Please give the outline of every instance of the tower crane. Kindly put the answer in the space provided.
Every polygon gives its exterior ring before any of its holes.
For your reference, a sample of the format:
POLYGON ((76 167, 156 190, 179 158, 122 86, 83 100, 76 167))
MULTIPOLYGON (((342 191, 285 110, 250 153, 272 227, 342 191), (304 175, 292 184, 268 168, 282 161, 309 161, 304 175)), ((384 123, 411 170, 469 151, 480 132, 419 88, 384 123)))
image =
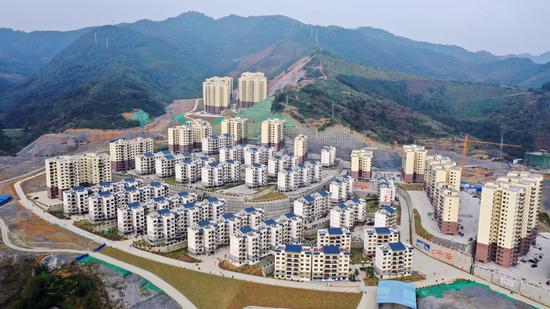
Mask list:
MULTIPOLYGON (((469 135, 465 134, 462 140, 463 150, 463 155, 460 166, 461 166, 462 170, 466 164, 467 157, 469 148, 469 144, 473 144, 494 145, 499 145, 500 158, 502 158, 503 148, 506 147, 521 148, 521 145, 513 144, 507 144, 503 143, 503 136, 501 135, 500 143, 478 140, 471 140, 469 135)), ((425 140, 421 140, 418 142, 435 142, 433 141, 441 142, 441 140, 433 139, 429 139, 425 140)), ((458 141, 453 139, 454 143, 458 141)))

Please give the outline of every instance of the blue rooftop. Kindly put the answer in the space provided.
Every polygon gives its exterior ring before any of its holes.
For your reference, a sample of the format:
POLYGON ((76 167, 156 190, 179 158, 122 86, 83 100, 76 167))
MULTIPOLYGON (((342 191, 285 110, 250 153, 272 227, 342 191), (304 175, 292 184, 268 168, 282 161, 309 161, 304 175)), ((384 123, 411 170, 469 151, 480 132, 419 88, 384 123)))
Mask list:
POLYGON ((136 208, 141 206, 141 203, 139 202, 131 202, 133 203, 129 203, 128 206, 130 208, 136 208))
POLYGON ((396 209, 392 207, 386 206, 384 207, 383 208, 383 209, 390 213, 395 213, 396 211, 396 209))
POLYGON ((338 246, 323 246, 323 252, 326 254, 339 254, 340 252, 340 247, 338 246))
POLYGON ((290 219, 296 217, 296 215, 292 212, 288 212, 290 213, 285 214, 286 217, 290 219))
POLYGON ((200 227, 204 227, 210 224, 210 221, 206 220, 205 220, 198 222, 198 224, 200 227))
POLYGON ((164 158, 168 160, 175 160, 175 157, 174 156, 170 154, 171 155, 165 155, 164 158))
POLYGON ((189 193, 185 191, 182 191, 178 193, 178 195, 184 197, 184 196, 188 196, 189 194, 189 193))
POLYGON ((308 202, 313 202, 314 200, 314 199, 311 195, 307 195, 303 197, 305 201, 306 200, 308 202))
POLYGON ((207 198, 207 201, 210 203, 214 203, 218 201, 218 198, 214 197, 211 197, 207 198))
POLYGON ((106 186, 110 186, 111 184, 111 182, 105 181, 104 182, 100 182, 99 185, 104 187, 106 186))
POLYGON ((393 243, 389 243, 389 247, 394 251, 402 251, 406 249, 405 245, 401 242, 397 242, 393 243))
POLYGON ((183 207, 187 209, 194 208, 195 206, 195 204, 191 203, 186 203, 188 204, 184 204, 183 207))
POLYGON ((300 245, 289 244, 285 245, 285 250, 286 252, 299 253, 302 251, 302 246, 300 245))
POLYGON ((100 196, 105 197, 110 196, 110 192, 106 191, 102 191, 98 193, 100 196))
POLYGON ((135 182, 135 179, 130 177, 126 178, 123 180, 126 182, 135 182))
POLYGON ((239 230, 243 233, 249 233, 249 232, 253 231, 251 227, 247 226, 243 227, 239 230))
POLYGON ((322 190, 324 191, 321 191, 317 192, 322 196, 324 196, 322 197, 326 196, 330 195, 330 193, 326 191, 322 190))
POLYGON ((272 219, 267 219, 269 220, 265 220, 264 223, 268 225, 275 225, 276 223, 276 221, 272 219))
POLYGON ((224 215, 223 213, 223 218, 226 219, 230 219, 234 218, 234 214, 232 213, 225 213, 224 215))
POLYGON ((145 157, 150 157, 148 158, 153 157, 154 157, 154 154, 150 152, 147 152, 143 153, 144 158, 145 157))
POLYGON ((85 189, 83 186, 76 185, 78 186, 74 186, 73 189, 73 190, 77 191, 81 191, 85 189))
POLYGON ((251 213, 256 211, 256 209, 252 207, 249 207, 244 209, 246 211, 244 212, 251 213))
POLYGON ((390 234, 390 229, 387 227, 376 227, 374 228, 376 233, 379 234, 390 234))
POLYGON ((161 209, 157 211, 159 213, 157 214, 163 215, 170 214, 171 212, 171 210, 169 209, 161 209))
POLYGON ((332 227, 334 228, 328 228, 328 234, 333 235, 338 235, 343 234, 342 228, 336 227, 332 227))
POLYGON ((416 287, 412 284, 399 281, 391 280, 380 280, 378 286, 376 300, 377 304, 397 304, 408 307, 413 309, 417 309, 416 300, 416 287))
POLYGON ((156 202, 162 202, 166 200, 166 198, 162 196, 158 196, 160 197, 155 197, 152 199, 156 202))
POLYGON ((162 186, 161 185, 161 183, 156 181, 155 182, 151 182, 150 185, 156 187, 162 186))

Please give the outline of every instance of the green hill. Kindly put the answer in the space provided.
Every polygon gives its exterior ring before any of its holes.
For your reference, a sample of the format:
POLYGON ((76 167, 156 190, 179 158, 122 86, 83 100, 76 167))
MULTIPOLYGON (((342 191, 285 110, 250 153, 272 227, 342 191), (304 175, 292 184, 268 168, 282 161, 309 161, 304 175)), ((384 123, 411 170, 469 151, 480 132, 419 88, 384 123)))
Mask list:
POLYGON ((465 82, 457 82, 429 79, 409 74, 382 70, 360 65, 326 53, 316 53, 306 67, 306 79, 302 81, 300 89, 292 89, 279 94, 274 105, 277 110, 285 108, 300 120, 330 118, 334 104, 335 121, 345 124, 385 141, 409 142, 416 138, 431 136, 436 137, 450 134, 467 133, 485 140, 498 141, 502 131, 508 143, 516 143, 524 146, 523 150, 550 147, 550 125, 547 120, 550 116, 550 92, 530 91, 515 87, 504 87, 495 85, 465 82))

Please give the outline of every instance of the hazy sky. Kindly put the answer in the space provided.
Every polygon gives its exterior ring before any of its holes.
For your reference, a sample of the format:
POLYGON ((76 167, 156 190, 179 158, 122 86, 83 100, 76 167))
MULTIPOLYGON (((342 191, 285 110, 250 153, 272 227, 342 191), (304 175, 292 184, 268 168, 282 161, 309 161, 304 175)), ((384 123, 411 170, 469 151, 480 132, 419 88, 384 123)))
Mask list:
POLYGON ((370 26, 381 28, 408 38, 432 42, 457 44, 470 50, 486 50, 499 54, 528 52, 538 54, 550 50, 550 0, 348 0, 200 0, 0 0, 0 27, 8 27, 21 30, 66 30, 96 25, 135 21, 141 19, 163 20, 189 10, 201 11, 210 16, 217 18, 232 14, 247 16, 277 14, 287 15, 303 22, 321 25, 337 25, 347 27, 370 26))

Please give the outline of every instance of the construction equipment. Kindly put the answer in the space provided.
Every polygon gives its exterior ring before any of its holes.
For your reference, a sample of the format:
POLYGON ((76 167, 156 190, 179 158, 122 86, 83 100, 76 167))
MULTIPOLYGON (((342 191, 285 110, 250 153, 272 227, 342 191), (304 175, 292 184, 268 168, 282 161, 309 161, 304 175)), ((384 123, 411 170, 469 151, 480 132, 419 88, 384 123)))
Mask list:
MULTIPOLYGON (((521 148, 521 145, 511 144, 507 144, 503 143, 503 137, 502 133, 500 143, 478 140, 471 140, 469 135, 465 134, 462 140, 463 151, 463 155, 462 160, 460 165, 462 169, 466 165, 467 155, 468 157, 469 144, 497 145, 499 145, 499 158, 502 159, 503 151, 503 147, 508 147, 521 148)), ((460 140, 454 138, 452 139, 433 139, 421 140, 418 142, 434 142, 443 143, 449 141, 455 143, 460 140)))

